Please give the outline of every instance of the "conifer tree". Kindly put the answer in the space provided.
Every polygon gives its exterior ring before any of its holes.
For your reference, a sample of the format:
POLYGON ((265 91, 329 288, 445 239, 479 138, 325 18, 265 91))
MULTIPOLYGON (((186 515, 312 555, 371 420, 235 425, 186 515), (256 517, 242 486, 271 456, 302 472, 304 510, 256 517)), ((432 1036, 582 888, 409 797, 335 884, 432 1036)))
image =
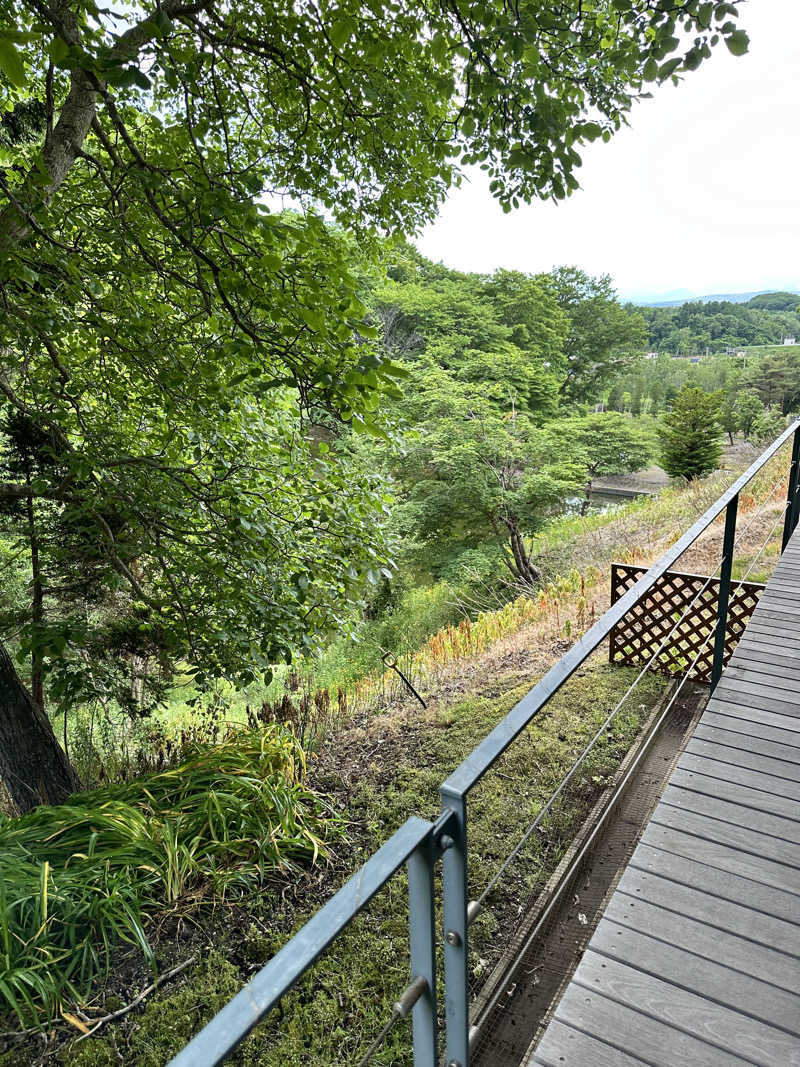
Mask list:
POLYGON ((658 429, 661 446, 661 464, 666 472, 674 477, 684 477, 690 480, 711 472, 718 466, 722 448, 722 429, 718 420, 721 399, 719 393, 707 393, 701 389, 684 386, 673 402, 672 410, 664 416, 658 429))

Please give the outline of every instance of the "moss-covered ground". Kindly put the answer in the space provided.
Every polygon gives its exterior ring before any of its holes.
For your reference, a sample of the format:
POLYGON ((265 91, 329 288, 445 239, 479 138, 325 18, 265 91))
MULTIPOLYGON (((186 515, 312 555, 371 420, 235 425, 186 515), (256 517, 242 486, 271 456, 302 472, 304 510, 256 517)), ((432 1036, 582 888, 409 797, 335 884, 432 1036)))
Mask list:
MULTIPOLYGON (((349 821, 348 837, 331 866, 313 870, 291 883, 275 884, 244 902, 187 905, 185 922, 173 921, 159 943, 162 959, 172 960, 196 951, 199 961, 172 985, 151 995, 140 1009, 86 1041, 61 1042, 42 1058, 74 1067, 108 1067, 120 1063, 148 1067, 165 1064, 317 908, 354 869, 412 813, 432 818, 438 810, 438 785, 530 687, 533 679, 516 672, 488 678, 469 695, 419 711, 397 708, 331 737, 310 771, 314 784, 332 796, 349 821)), ((238 1051, 231 1062, 243 1065, 324 1067, 356 1062, 391 1013, 391 1004, 408 980, 406 880, 400 873, 322 957, 300 985, 238 1051)), ((470 894, 477 896, 636 674, 597 661, 566 685, 470 797, 470 894)), ((664 680, 647 676, 637 688, 540 831, 533 835, 489 899, 489 907, 472 928, 470 965, 476 989, 498 957, 529 895, 546 880, 664 689, 664 680)), ((410 1064, 408 1023, 402 1022, 372 1061, 383 1066, 410 1064)), ((5 1067, 38 1059, 36 1045, 10 1051, 0 1062, 5 1067)), ((134 978, 116 989, 121 1000, 136 994, 134 978)))

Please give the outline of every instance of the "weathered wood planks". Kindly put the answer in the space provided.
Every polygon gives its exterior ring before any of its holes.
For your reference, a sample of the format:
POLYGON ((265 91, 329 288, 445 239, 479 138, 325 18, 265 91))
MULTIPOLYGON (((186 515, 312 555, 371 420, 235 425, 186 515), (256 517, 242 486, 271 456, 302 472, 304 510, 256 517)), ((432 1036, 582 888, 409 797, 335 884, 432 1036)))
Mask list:
POLYGON ((544 1067, 623 1067, 630 1065, 717 1067, 743 1063, 777 1067, 800 1067, 800 530, 781 559, 677 767, 529 1064, 544 1067))

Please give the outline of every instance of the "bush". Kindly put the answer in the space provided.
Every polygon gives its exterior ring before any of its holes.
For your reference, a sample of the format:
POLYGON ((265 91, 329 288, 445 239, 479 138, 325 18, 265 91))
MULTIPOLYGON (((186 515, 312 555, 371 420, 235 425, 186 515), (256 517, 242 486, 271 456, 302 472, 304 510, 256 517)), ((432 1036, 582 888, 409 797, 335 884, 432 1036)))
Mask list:
POLYGON ((63 998, 80 1001, 92 980, 108 968, 111 952, 119 943, 137 944, 148 959, 153 960, 145 929, 147 916, 202 883, 210 883, 217 895, 247 889, 269 872, 291 869, 295 864, 313 861, 324 847, 331 823, 320 799, 300 783, 304 756, 297 740, 287 732, 274 727, 263 735, 243 734, 214 748, 199 748, 181 766, 128 783, 77 795, 66 805, 39 808, 19 818, 0 823, 0 852, 3 856, 3 878, 0 890, 0 997, 25 1027, 54 1014, 63 998))

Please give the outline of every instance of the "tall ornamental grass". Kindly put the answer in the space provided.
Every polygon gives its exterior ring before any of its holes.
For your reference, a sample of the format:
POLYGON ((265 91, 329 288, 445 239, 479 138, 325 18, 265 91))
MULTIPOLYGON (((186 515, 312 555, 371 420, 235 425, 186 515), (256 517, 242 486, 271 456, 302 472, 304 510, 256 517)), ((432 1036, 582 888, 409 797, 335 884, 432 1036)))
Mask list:
POLYGON ((216 747, 196 748, 180 766, 124 784, 79 794, 60 807, 40 807, 19 818, 5 819, 0 825, 0 1003, 13 1012, 22 1027, 35 1026, 52 1017, 65 1002, 82 1003, 94 979, 107 972, 112 951, 124 945, 137 946, 152 965, 154 956, 147 935, 147 917, 190 891, 199 895, 207 888, 217 896, 245 890, 269 874, 316 860, 336 824, 320 799, 302 784, 303 752, 297 740, 287 731, 273 726, 261 735, 241 734, 216 747))

